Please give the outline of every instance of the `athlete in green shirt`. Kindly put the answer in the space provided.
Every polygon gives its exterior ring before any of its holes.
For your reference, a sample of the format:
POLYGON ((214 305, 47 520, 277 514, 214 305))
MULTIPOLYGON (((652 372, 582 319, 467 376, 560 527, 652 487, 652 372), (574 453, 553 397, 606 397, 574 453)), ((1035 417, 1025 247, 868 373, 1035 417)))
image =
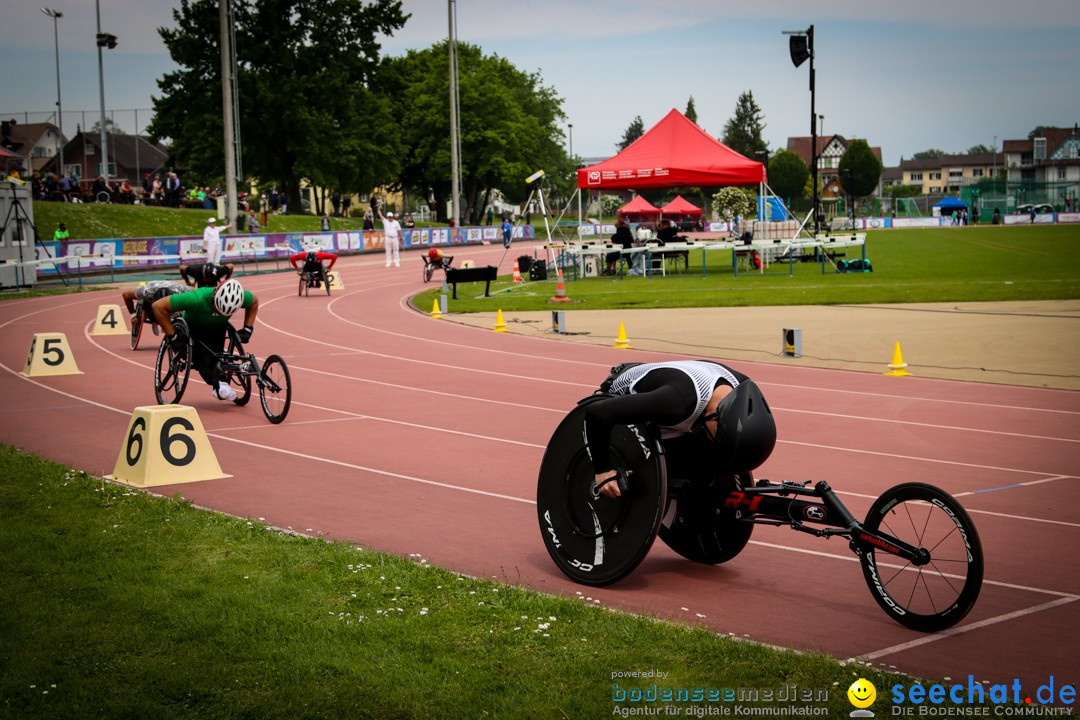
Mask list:
POLYGON ((235 400, 236 392, 220 379, 214 354, 224 352, 226 332, 230 316, 240 308, 245 308, 244 327, 237 333, 242 343, 249 342, 258 309, 258 299, 253 293, 244 290, 237 279, 228 279, 216 288, 206 287, 175 295, 171 295, 155 301, 152 307, 156 318, 170 343, 186 343, 186 338, 178 337, 171 319, 171 312, 182 312, 193 340, 192 363, 206 383, 215 389, 211 395, 222 400, 235 400))

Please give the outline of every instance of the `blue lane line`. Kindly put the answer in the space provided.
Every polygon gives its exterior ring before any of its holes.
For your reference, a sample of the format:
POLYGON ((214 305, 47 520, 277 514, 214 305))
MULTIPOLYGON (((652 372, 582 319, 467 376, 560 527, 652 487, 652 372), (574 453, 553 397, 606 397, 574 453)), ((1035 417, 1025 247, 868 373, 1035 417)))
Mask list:
POLYGON ((992 492, 1000 490, 1019 488, 1024 487, 1024 485, 1019 483, 1009 485, 976 490, 971 491, 974 494, 978 494, 992 492))

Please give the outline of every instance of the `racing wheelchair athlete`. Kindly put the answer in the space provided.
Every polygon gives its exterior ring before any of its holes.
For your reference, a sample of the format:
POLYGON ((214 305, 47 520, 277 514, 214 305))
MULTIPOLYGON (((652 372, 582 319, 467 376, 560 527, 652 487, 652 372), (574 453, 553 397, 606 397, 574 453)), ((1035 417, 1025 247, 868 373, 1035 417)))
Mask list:
POLYGON ((971 610, 979 594, 983 576, 983 555, 976 528, 965 510, 945 490, 913 481, 889 488, 872 503, 864 521, 856 520, 827 482, 755 482, 751 472, 765 462, 776 444, 776 425, 759 386, 744 375, 719 363, 687 360, 617 365, 595 394, 580 401, 554 431, 541 463, 537 488, 537 517, 546 550, 560 570, 578 583, 595 586, 611 584, 627 576, 644 559, 656 537, 688 560, 712 565, 730 561, 744 549, 756 524, 783 526, 821 538, 842 537, 859 560, 867 586, 878 605, 895 621, 916 631, 935 632, 956 624, 971 610))
POLYGON ((324 287, 329 296, 331 283, 329 273, 338 258, 337 254, 311 250, 304 252, 297 253, 289 257, 290 263, 300 276, 299 294, 303 294, 312 288, 324 287), (323 266, 324 260, 329 260, 329 265, 323 266), (298 263, 303 260, 303 267, 298 267, 298 263))
POLYGON ((133 288, 127 288, 122 293, 122 298, 131 317, 131 324, 130 345, 133 350, 137 349, 143 328, 148 324, 156 337, 159 333, 159 327, 151 310, 151 306, 156 300, 169 295, 186 292, 189 288, 181 283, 162 280, 154 280, 133 288))

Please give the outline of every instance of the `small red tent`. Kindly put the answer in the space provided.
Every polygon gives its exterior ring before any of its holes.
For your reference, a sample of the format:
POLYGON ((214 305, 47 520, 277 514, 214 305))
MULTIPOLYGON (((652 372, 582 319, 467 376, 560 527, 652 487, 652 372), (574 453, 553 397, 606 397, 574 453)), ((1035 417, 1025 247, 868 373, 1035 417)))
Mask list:
MULTIPOLYGON (((627 217, 639 216, 649 220, 656 220, 661 213, 661 210, 653 205, 643 197, 639 195, 623 206, 618 209, 617 215, 627 217)), ((631 221, 637 221, 636 219, 631 221)))
POLYGON ((661 209, 661 213, 665 216, 699 216, 703 214, 703 210, 692 204, 679 195, 661 209))
POLYGON ((603 162, 578 170, 577 185, 583 189, 635 189, 657 187, 702 187, 755 185, 767 179, 764 164, 749 159, 732 150, 711 136, 674 108, 668 115, 619 154, 603 162))

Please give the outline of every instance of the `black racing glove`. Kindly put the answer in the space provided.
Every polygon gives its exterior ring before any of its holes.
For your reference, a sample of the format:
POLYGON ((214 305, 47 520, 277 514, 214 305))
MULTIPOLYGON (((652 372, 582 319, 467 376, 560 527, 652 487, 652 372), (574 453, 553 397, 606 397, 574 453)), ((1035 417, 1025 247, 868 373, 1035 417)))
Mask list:
POLYGON ((186 351, 188 343, 187 337, 178 332, 175 332, 166 338, 170 347, 174 353, 181 353, 186 351))
POLYGON ((236 333, 240 341, 245 344, 249 342, 250 339, 253 332, 253 327, 249 326, 245 326, 236 333))

